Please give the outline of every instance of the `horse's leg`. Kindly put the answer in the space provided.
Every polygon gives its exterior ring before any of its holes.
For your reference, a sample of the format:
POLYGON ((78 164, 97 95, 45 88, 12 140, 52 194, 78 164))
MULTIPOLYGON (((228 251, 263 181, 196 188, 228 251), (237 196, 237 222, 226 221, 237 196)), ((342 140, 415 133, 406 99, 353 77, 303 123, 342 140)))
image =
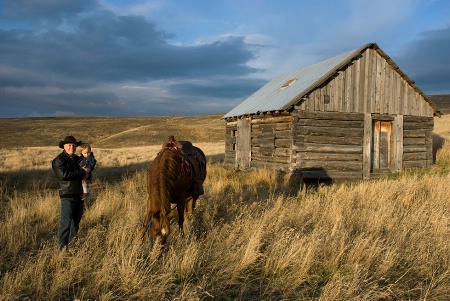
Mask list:
POLYGON ((179 197, 177 206, 178 216, 178 223, 181 234, 184 235, 183 228, 184 219, 184 215, 185 209, 186 201, 184 196, 180 197, 179 197))
POLYGON ((143 223, 142 228, 140 232, 139 239, 143 242, 146 232, 147 234, 148 228, 148 224, 150 221, 152 217, 152 213, 150 209, 150 201, 148 201, 145 218, 143 223))
POLYGON ((194 195, 187 200, 185 209, 185 213, 191 215, 195 209, 196 203, 197 198, 198 200, 199 195, 194 195))

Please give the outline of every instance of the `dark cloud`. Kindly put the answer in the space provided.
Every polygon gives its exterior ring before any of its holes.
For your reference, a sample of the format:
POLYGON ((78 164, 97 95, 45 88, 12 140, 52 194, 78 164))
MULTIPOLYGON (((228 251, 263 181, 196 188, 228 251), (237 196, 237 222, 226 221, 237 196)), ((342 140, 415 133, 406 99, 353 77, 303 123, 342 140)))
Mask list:
MULTIPOLYGON (((154 80, 181 80, 190 79, 207 80, 218 77, 238 77, 258 71, 245 65, 255 55, 242 37, 229 37, 224 40, 193 46, 182 46, 170 44, 173 34, 157 28, 155 23, 140 16, 118 16, 95 5, 95 1, 37 1, 13 0, 6 1, 1 14, 3 20, 18 21, 27 21, 11 28, 0 22, 0 98, 9 108, 0 112, 0 118, 25 114, 58 114, 54 112, 71 112, 82 115, 99 115, 123 113, 135 114, 146 111, 138 103, 145 102, 145 95, 141 95, 136 99, 127 99, 123 93, 119 95, 120 86, 130 82, 145 85, 154 80), (89 112, 83 109, 84 102, 94 104, 89 112), (116 85, 108 90, 107 85, 116 85)), ((230 87, 220 81, 211 81, 212 87, 185 84, 183 98, 193 99, 186 91, 197 97, 200 93, 199 89, 217 97, 230 87)), ((238 91, 247 92, 244 79, 243 84, 239 89, 234 85, 228 93, 243 97, 238 91)), ((161 89, 175 89, 168 92, 175 99, 180 98, 176 94, 177 85, 162 85, 161 89)), ((161 109, 156 111, 161 112, 170 105, 166 97, 162 99, 161 109)))
POLYGON ((0 15, 5 20, 28 23, 34 26, 57 26, 68 20, 75 18, 79 14, 94 8, 97 7, 97 3, 92 0, 62 1, 47 0, 5 0, 3 4, 3 10, 0 15))
POLYGON ((400 53, 393 57, 394 61, 401 67, 410 78, 414 80, 421 90, 426 94, 450 94, 450 27, 442 29, 423 32, 418 39, 411 43, 400 53))

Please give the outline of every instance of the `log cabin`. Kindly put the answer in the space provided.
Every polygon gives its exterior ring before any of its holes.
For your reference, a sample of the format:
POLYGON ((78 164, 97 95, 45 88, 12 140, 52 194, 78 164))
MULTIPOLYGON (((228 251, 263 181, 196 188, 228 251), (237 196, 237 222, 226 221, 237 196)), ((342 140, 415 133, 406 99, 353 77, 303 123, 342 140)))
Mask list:
POLYGON ((238 170, 246 170, 258 168, 274 168, 281 171, 300 174, 301 178, 320 179, 369 179, 412 168, 430 167, 433 163, 432 153, 434 117, 442 115, 440 110, 376 43, 371 43, 307 67, 277 76, 222 117, 226 122, 225 157, 224 166, 238 170))

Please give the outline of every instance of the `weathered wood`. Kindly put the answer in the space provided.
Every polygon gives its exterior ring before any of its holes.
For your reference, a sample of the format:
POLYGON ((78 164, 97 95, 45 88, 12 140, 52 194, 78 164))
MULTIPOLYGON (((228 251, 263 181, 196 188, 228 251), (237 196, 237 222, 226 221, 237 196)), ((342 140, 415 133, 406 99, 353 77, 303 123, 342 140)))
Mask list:
MULTIPOLYGON (((361 178, 372 178, 392 171, 396 172, 404 168, 427 166, 431 165, 433 160, 433 140, 432 131, 434 126, 433 111, 432 107, 407 79, 399 73, 399 69, 394 69, 389 57, 375 49, 370 48, 334 73, 325 81, 306 95, 300 96, 298 104, 290 111, 264 113, 251 116, 251 154, 250 167, 264 166, 264 159, 276 167, 278 160, 280 165, 291 168, 301 166, 335 172, 334 175, 341 177, 345 172, 361 178), (375 156, 382 166, 389 168, 371 170, 372 160, 375 156), (375 122, 379 123, 379 137, 372 135, 375 122)), ((235 137, 239 119, 229 118, 226 125, 225 162, 231 162, 238 152, 234 151, 242 137, 235 137)))
POLYGON ((261 168, 265 168, 279 170, 286 172, 290 171, 289 170, 289 164, 283 164, 278 162, 274 162, 258 161, 253 160, 250 165, 252 166, 250 167, 261 169, 261 168))
POLYGON ((423 122, 404 122, 404 126, 405 130, 409 130, 424 129, 432 129, 434 125, 433 121, 425 121, 423 122))
POLYGON ((291 138, 292 136, 292 131, 284 131, 266 132, 262 132, 257 130, 253 130, 251 134, 252 138, 260 138, 258 139, 264 138, 268 139, 281 138, 279 139, 286 138, 291 138))
POLYGON ((255 116, 255 117, 252 121, 252 125, 262 124, 266 124, 283 123, 287 124, 291 122, 293 117, 289 115, 289 116, 269 117, 255 116))
POLYGON ((273 139, 264 139, 252 138, 252 146, 256 146, 260 147, 262 146, 269 147, 273 147, 275 146, 274 141, 273 139))
POLYGON ((315 119, 319 120, 323 119, 328 120, 346 120, 350 121, 359 120, 361 121, 365 119, 363 114, 355 113, 330 112, 326 112, 304 111, 297 111, 296 115, 300 118, 315 119))
POLYGON ((406 161, 426 161, 427 159, 427 153, 425 152, 417 152, 413 153, 404 153, 403 155, 403 159, 404 163, 406 161))
POLYGON ((357 138, 353 139, 349 139, 348 137, 341 137, 319 136, 307 136, 298 135, 296 138, 297 143, 318 143, 329 144, 350 145, 361 145, 362 140, 357 138))
POLYGON ((423 137, 421 138, 404 138, 403 141, 404 146, 415 145, 425 145, 425 138, 423 137))
POLYGON ((317 170, 303 170, 299 171, 301 177, 305 178, 306 179, 362 179, 362 174, 359 170, 359 172, 347 171, 337 171, 317 170))
POLYGON ((351 154, 362 154, 363 152, 363 147, 360 145, 357 146, 353 145, 340 145, 332 144, 312 143, 298 143, 297 146, 297 151, 312 152, 338 153, 351 154))
POLYGON ((279 139, 292 138, 293 133, 292 130, 278 130, 274 132, 275 136, 275 138, 279 139))
POLYGON ((373 120, 386 121, 393 121, 395 118, 396 117, 392 115, 378 114, 372 114, 372 118, 373 120))
POLYGON ((253 151, 252 158, 255 158, 255 154, 259 153, 260 154, 267 155, 271 156, 274 152, 275 149, 274 146, 260 146, 256 152, 256 148, 253 148, 253 151))
POLYGON ((252 139, 256 139, 263 140, 261 139, 270 140, 274 141, 275 137, 274 133, 265 132, 267 133, 261 132, 253 132, 252 135, 252 139))
POLYGON ((305 160, 322 161, 362 161, 363 157, 362 158, 362 154, 356 154, 334 153, 322 153, 318 152, 314 153, 306 152, 297 152, 297 159, 305 160))
POLYGON ((239 134, 236 141, 236 169, 242 169, 244 170, 250 166, 251 154, 251 140, 250 136, 251 130, 251 122, 250 118, 242 118, 237 121, 237 126, 239 134))
POLYGON ((393 146, 394 148, 392 154, 393 152, 392 165, 391 170, 394 172, 400 172, 402 168, 402 164, 403 159, 402 155, 404 150, 403 145, 404 134, 403 123, 403 115, 397 115, 395 118, 393 125, 393 140, 394 144, 393 146))
POLYGON ((303 118, 304 119, 299 119, 296 123, 297 126, 307 126, 326 127, 347 128, 363 128, 364 124, 364 120, 342 120, 324 119, 320 120, 303 118))
POLYGON ((423 145, 407 145, 403 147, 403 153, 410 153, 421 152, 425 152, 426 150, 427 149, 425 144, 423 145))
POLYGON ((280 148, 289 148, 292 144, 292 139, 275 139, 274 142, 275 147, 280 148))
POLYGON ((280 163, 285 163, 285 164, 289 163, 289 159, 288 157, 278 156, 275 157, 271 156, 264 156, 260 154, 254 154, 254 155, 252 158, 252 162, 257 161, 266 162, 270 162, 275 163, 273 162, 280 163))
POLYGON ((274 156, 286 156, 290 157, 291 155, 291 149, 289 148, 276 148, 274 151, 274 156))
POLYGON ((427 167, 427 163, 424 159, 424 161, 404 161, 403 164, 403 168, 406 169, 424 168, 427 167))
POLYGON ((371 161, 371 149, 372 125, 372 118, 370 113, 366 113, 365 115, 364 124, 364 134, 362 143, 363 151, 363 162, 362 175, 363 179, 369 179, 370 177, 371 161))
POLYGON ((425 137, 427 134, 428 130, 426 129, 405 129, 403 133, 404 137, 407 138, 425 138, 425 137))
MULTIPOLYGON (((312 161, 303 161, 302 160, 300 164, 298 164, 298 168, 323 168, 328 170, 347 171, 349 170, 354 171, 361 171, 362 169, 362 160, 361 162, 349 161, 314 161, 310 160, 312 161)), ((300 162, 301 158, 297 157, 298 162, 300 162)))
POLYGON ((302 126, 297 128, 297 133, 302 135, 329 136, 349 137, 354 137, 363 138, 363 128, 346 128, 326 127, 306 126, 302 126))

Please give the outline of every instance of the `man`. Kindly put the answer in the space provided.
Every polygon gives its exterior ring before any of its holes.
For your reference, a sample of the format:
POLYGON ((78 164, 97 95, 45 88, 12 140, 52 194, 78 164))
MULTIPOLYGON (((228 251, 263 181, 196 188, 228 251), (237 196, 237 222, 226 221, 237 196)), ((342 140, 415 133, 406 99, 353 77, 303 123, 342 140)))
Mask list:
POLYGON ((81 197, 83 192, 82 183, 89 175, 90 170, 79 166, 80 159, 75 153, 76 147, 80 145, 82 141, 78 141, 72 136, 66 136, 63 141, 59 141, 59 147, 64 150, 52 161, 52 168, 59 180, 60 187, 59 192, 61 201, 60 226, 58 236, 59 251, 67 249, 68 244, 76 237, 81 219, 83 214, 84 203, 81 197))

